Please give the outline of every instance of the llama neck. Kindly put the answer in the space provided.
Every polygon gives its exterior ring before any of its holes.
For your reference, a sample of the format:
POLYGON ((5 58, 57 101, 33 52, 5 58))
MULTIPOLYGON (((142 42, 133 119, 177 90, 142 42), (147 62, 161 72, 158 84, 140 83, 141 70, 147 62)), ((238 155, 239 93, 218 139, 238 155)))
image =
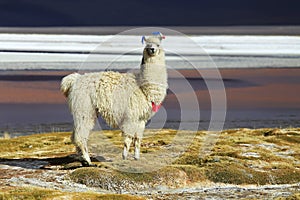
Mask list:
POLYGON ((166 90, 168 86, 167 81, 167 71, 166 69, 164 55, 156 55, 158 56, 144 58, 144 64, 141 65, 140 76, 140 86, 143 92, 146 96, 149 101, 153 102, 158 105, 162 102, 166 95, 166 90))

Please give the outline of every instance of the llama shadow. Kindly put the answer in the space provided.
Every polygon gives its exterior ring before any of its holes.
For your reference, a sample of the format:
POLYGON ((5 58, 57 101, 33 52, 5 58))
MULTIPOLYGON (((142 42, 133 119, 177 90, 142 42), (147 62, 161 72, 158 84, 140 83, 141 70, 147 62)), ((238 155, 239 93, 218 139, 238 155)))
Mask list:
MULTIPOLYGON (((84 167, 86 167, 75 154, 73 154, 66 156, 62 157, 46 158, 42 159, 34 158, 11 159, 4 158, 0 158, 0 165, 5 165, 13 167, 17 167, 27 169, 35 169, 56 170, 67 170, 79 168, 84 167)), ((110 160, 106 160, 105 158, 101 156, 96 156, 98 157, 91 157, 92 162, 110 162, 110 160)), ((96 166, 95 164, 94 167, 96 166)))

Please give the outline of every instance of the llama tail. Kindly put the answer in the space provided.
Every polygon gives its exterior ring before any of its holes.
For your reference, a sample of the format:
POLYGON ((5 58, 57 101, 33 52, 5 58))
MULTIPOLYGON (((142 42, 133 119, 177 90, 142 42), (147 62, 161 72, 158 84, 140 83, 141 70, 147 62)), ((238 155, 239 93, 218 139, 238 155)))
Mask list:
POLYGON ((67 98, 69 93, 69 92, 71 88, 76 80, 76 79, 81 75, 77 73, 73 73, 69 75, 64 77, 61 82, 61 88, 60 88, 63 93, 67 98))

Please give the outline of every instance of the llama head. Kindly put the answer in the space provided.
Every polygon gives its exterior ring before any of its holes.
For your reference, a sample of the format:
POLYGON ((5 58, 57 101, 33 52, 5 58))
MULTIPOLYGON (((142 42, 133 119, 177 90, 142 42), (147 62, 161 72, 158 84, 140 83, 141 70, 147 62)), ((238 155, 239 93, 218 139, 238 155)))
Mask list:
POLYGON ((144 35, 142 38, 142 43, 146 42, 146 45, 144 49, 144 55, 146 52, 147 56, 151 57, 155 56, 159 54, 161 49, 160 47, 161 43, 161 40, 165 38, 160 32, 155 32, 154 31, 153 36, 145 37, 144 35))

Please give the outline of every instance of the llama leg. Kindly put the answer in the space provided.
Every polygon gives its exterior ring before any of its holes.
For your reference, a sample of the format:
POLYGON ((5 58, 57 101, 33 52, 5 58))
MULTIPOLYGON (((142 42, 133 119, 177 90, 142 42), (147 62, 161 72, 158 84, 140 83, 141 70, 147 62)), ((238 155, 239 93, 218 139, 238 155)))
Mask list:
POLYGON ((139 160, 140 156, 140 152, 141 138, 136 137, 134 140, 134 145, 135 149, 134 152, 134 156, 135 160, 139 160))
POLYGON ((127 158, 130 147, 132 141, 132 137, 128 136, 125 136, 124 143, 124 148, 122 156, 125 161, 127 158))
POLYGON ((81 130, 77 130, 77 132, 75 128, 75 132, 74 130, 72 138, 73 139, 73 143, 75 144, 77 152, 81 157, 82 160, 81 161, 84 166, 89 165, 91 165, 91 161, 88 153, 88 149, 87 145, 88 139, 88 133, 85 131, 81 130), (87 134, 87 138, 86 136, 87 134))
POLYGON ((93 114, 92 113, 88 116, 84 116, 80 115, 80 116, 73 115, 74 121, 74 131, 72 136, 72 140, 76 147, 77 151, 77 152, 81 154, 82 161, 81 161, 84 166, 88 166, 92 165, 91 160, 89 156, 88 149, 88 139, 90 132, 94 126, 95 118, 93 114))
POLYGON ((88 138, 84 138, 82 144, 83 144, 82 149, 82 159, 83 157, 82 165, 85 166, 91 166, 92 164, 89 154, 88 147, 88 138))
POLYGON ((142 140, 145 127, 145 122, 143 121, 139 121, 141 122, 137 123, 136 128, 136 133, 134 142, 135 150, 134 156, 135 160, 141 159, 140 158, 140 150, 141 142, 142 140))

